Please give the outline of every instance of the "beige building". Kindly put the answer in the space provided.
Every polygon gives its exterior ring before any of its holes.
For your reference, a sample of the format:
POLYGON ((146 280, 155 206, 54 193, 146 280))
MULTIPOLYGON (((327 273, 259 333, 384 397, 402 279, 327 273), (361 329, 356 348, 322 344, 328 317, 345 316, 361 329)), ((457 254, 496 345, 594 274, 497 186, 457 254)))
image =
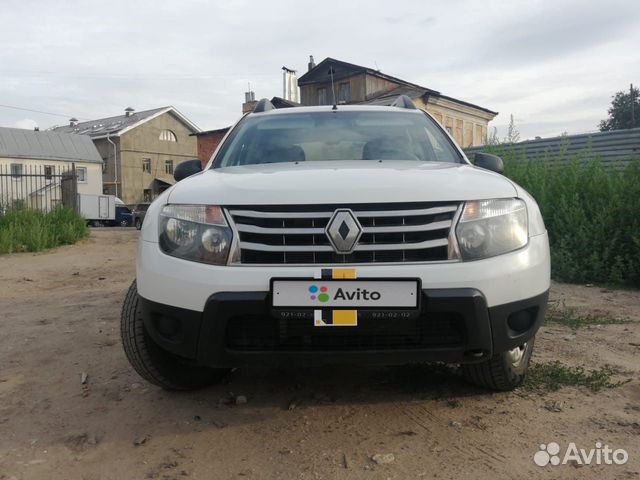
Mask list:
POLYGON ((199 128, 173 107, 169 106, 151 110, 137 112, 128 107, 123 115, 84 122, 78 122, 75 118, 71 119, 69 125, 55 128, 54 131, 71 132, 89 136, 93 141, 103 160, 103 174, 104 193, 116 195, 129 205, 151 201, 174 183, 173 172, 177 165, 184 161, 197 158, 197 139, 192 134, 200 132, 199 128))
POLYGON ((77 180, 77 194, 102 194, 102 159, 90 138, 78 135, 46 131, 38 131, 10 128, 0 128, 0 209, 6 206, 18 205, 47 211, 62 202, 61 184, 63 177, 75 169, 77 180))
POLYGON ((389 105, 400 95, 407 95, 413 100, 417 107, 431 114, 454 138, 462 148, 482 145, 486 143, 488 124, 498 113, 465 101, 444 95, 437 91, 402 80, 373 69, 329 58, 316 65, 311 57, 308 71, 298 79, 302 105, 332 105, 334 90, 337 103, 389 105), (333 75, 333 90, 331 79, 331 71, 333 75))

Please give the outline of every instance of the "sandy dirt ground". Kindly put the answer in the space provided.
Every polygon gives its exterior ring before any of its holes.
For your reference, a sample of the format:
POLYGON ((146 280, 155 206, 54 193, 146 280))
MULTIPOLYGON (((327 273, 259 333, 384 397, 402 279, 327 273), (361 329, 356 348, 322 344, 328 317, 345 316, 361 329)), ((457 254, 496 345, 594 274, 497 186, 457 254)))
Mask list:
MULTIPOLYGON (((123 295, 134 277, 137 231, 96 229, 86 241, 40 254, 19 254, 0 257, 0 479, 282 479, 557 478, 640 479, 640 323, 594 326, 573 332, 564 326, 547 325, 538 334, 534 362, 560 359, 564 364, 598 368, 609 365, 616 373, 615 380, 632 379, 624 386, 594 393, 582 387, 566 387, 550 394, 520 390, 509 393, 493 393, 469 386, 455 376, 434 375, 424 367, 380 368, 345 367, 236 370, 224 384, 194 393, 170 393, 145 383, 129 366, 119 341, 119 317, 123 295), (570 441, 589 451, 598 441, 629 452, 626 465, 566 465, 537 467, 532 460, 540 445, 555 441, 564 448, 570 441), (375 454, 394 455, 389 463, 373 461, 375 454), (242 394, 248 402, 238 405, 228 400, 242 394), (88 375, 86 384, 80 384, 83 371, 88 375)), ((640 321, 640 294, 636 291, 614 291, 593 287, 553 284, 551 301, 584 312, 640 321)))

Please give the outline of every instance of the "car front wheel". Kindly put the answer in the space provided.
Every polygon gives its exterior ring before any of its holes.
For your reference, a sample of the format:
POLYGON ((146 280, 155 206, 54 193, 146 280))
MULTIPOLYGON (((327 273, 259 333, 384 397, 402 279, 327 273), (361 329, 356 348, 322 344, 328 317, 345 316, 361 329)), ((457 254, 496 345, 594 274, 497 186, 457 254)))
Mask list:
POLYGON ((140 230, 142 226, 142 223, 140 219, 138 217, 135 221, 135 228, 138 230, 140 230))
POLYGON ((190 364, 187 360, 170 353, 156 345, 147 332, 143 323, 137 290, 136 281, 134 281, 127 292, 123 305, 121 319, 121 337, 125 353, 129 361, 138 374, 151 383, 159 386, 167 390, 193 390, 203 388, 218 382, 228 374, 229 369, 216 369, 203 367, 190 364))
POLYGON ((484 362, 473 364, 466 364, 462 365, 463 376, 472 383, 482 387, 500 391, 509 391, 519 386, 524 382, 529 365, 534 345, 535 338, 531 338, 529 341, 508 351, 497 354, 484 362))

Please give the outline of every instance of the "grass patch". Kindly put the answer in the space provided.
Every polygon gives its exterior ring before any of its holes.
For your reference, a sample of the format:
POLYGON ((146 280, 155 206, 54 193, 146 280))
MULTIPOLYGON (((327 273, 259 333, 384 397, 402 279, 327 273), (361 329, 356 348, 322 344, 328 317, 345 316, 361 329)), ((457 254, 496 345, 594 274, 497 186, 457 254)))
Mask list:
POLYGON ((617 382, 612 382, 613 371, 606 367, 587 372, 583 367, 572 367, 565 365, 558 361, 542 363, 535 363, 530 366, 524 386, 528 390, 556 391, 564 386, 583 386, 588 388, 593 392, 597 392, 603 389, 615 388, 628 383, 630 379, 617 382))
POLYGON ((20 252, 36 252, 67 244, 72 244, 86 237, 88 231, 85 220, 78 214, 72 210, 60 207, 46 213, 38 210, 9 210, 0 216, 0 254, 20 252))
POLYGON ((606 168, 598 158, 593 159, 588 149, 575 155, 571 160, 566 161, 550 153, 529 162, 524 147, 517 145, 486 146, 485 151, 498 154, 504 159, 506 175, 524 188, 536 199, 546 224, 550 240, 552 277, 559 281, 574 283, 640 287, 640 191, 640 160, 634 158, 626 165, 610 165, 606 168))
POLYGON ((561 310, 550 310, 547 314, 545 319, 546 323, 553 323, 563 325, 570 328, 574 331, 590 325, 600 325, 621 324, 632 323, 632 320, 621 318, 616 318, 599 315, 584 315, 576 313, 574 310, 565 308, 561 310))

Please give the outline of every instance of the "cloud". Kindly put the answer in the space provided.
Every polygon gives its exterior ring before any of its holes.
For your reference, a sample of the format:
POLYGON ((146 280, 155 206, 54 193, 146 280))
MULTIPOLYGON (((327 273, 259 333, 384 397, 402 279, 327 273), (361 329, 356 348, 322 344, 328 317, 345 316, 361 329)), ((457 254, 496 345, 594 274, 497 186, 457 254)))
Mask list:
POLYGON ((528 9, 521 9, 521 4, 515 3, 519 11, 519 15, 507 15, 488 28, 470 51, 471 55, 464 59, 475 64, 509 66, 545 62, 560 57, 565 57, 598 45, 606 44, 625 36, 632 29, 638 26, 640 18, 640 8, 630 8, 629 1, 611 0, 606 2, 594 1, 569 1, 545 2, 528 9))
POLYGON ((35 120, 28 118, 23 118, 25 119, 18 120, 14 122, 12 126, 15 128, 33 130, 36 126, 37 128, 38 124, 35 120))
MULTIPOLYGON (((640 78, 640 59, 635 51, 640 42, 637 8, 632 9, 621 0, 595 1, 560 0, 530 0, 526 5, 510 0, 429 0, 427 9, 421 0, 397 0, 391 9, 388 2, 328 0, 321 5, 302 0, 208 2, 203 0, 172 2, 112 0, 108 9, 94 2, 75 2, 71 8, 39 0, 3 0, 3 27, 0 31, 0 104, 50 112, 56 115, 29 113, 29 117, 43 127, 65 123, 72 116, 85 120, 120 114, 127 105, 142 110, 172 104, 203 129, 225 127, 239 118, 248 81, 259 98, 282 94, 282 65, 305 72, 310 53, 318 62, 328 56, 380 69, 386 73, 501 112, 493 123, 506 125, 510 112, 527 125, 527 131, 557 129, 545 122, 567 123, 558 132, 595 125, 604 117, 612 94, 640 78)), ((0 107, 0 125, 11 126, 24 119, 25 112, 0 107)))

